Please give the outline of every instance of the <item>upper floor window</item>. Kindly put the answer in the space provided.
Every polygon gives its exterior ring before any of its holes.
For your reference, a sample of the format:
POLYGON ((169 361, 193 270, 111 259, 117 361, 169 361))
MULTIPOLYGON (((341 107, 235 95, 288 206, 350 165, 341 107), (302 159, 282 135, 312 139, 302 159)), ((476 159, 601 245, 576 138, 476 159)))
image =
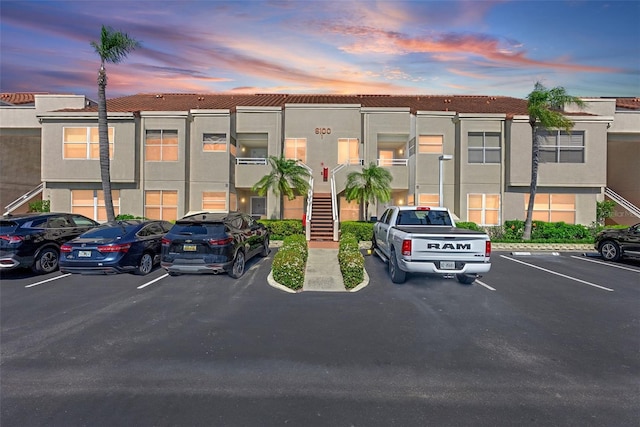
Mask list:
POLYGON ((570 133, 563 131, 548 131, 543 129, 538 132, 540 139, 540 146, 539 156, 541 162, 554 163, 584 163, 584 152, 585 148, 584 141, 584 131, 574 131, 570 133))
POLYGON ((427 154, 429 153, 434 154, 443 154, 443 135, 420 135, 418 141, 418 153, 427 154))
POLYGON ((226 134, 210 133, 203 133, 203 151, 208 152, 227 152, 227 141, 226 134))
POLYGON ((500 144, 501 134, 497 132, 469 132, 468 137, 468 163, 500 163, 501 159, 501 149, 500 144))
POLYGON ((338 164, 360 164, 359 151, 359 140, 356 138, 338 138, 338 164))
MULTIPOLYGON (((98 127, 65 127, 63 130, 63 158, 68 159, 99 159, 99 136, 98 127)), ((113 159, 114 137, 114 127, 108 127, 109 153, 109 157, 113 159)))
POLYGON ((306 164, 306 145, 307 141, 306 138, 285 138, 285 158, 288 159, 298 160, 306 164))
POLYGON ((178 130, 147 130, 145 136, 145 157, 146 161, 178 161, 178 130))

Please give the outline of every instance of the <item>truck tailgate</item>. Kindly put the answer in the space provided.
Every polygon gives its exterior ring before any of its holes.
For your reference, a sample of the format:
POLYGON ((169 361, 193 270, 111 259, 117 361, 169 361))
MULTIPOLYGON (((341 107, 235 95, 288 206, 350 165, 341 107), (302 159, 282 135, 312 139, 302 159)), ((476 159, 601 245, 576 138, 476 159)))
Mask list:
POLYGON ((411 249, 411 260, 416 261, 442 260, 474 262, 481 261, 485 258, 486 244, 488 237, 485 233, 451 227, 445 227, 421 226, 411 227, 404 226, 395 228, 408 233, 412 242, 411 249))

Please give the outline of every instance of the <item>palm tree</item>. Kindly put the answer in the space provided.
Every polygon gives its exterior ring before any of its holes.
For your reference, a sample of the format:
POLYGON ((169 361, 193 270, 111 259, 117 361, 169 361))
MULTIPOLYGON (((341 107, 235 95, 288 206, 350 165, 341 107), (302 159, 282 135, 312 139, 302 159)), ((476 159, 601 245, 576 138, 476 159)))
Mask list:
POLYGON ((268 159, 271 166, 271 172, 263 177, 252 187, 252 191, 256 192, 259 196, 265 196, 269 190, 273 190, 273 194, 280 197, 280 219, 283 219, 283 196, 286 195, 289 200, 294 200, 296 193, 301 194, 308 192, 310 186, 309 181, 310 175, 309 171, 295 160, 291 159, 285 159, 284 156, 279 157, 271 156, 268 159))
POLYGON ((100 57, 101 65, 98 74, 98 121, 99 143, 99 153, 102 188, 103 190, 108 223, 114 221, 115 217, 111 190, 109 148, 106 94, 107 76, 105 67, 105 63, 117 64, 124 60, 129 52, 140 46, 139 42, 131 38, 125 33, 115 31, 111 28, 103 25, 101 31, 101 38, 99 42, 91 41, 90 43, 100 57))
POLYGON ((532 220, 534 203, 537 189, 537 181, 539 157, 539 137, 538 132, 540 128, 548 130, 551 129, 562 129, 568 132, 573 128, 574 123, 562 114, 562 110, 565 105, 574 104, 580 107, 584 106, 584 102, 579 98, 568 95, 563 87, 556 87, 549 90, 539 82, 536 82, 534 89, 527 97, 528 102, 527 109, 528 109, 529 121, 532 131, 532 158, 531 179, 528 205, 523 236, 523 240, 530 240, 531 236, 532 220))
POLYGON ((348 174, 345 191, 345 196, 347 201, 357 200, 363 208, 361 212, 362 218, 366 220, 368 216, 369 204, 377 201, 386 202, 391 199, 391 188, 390 184, 393 178, 390 172, 386 169, 377 165, 373 162, 367 167, 363 167, 362 172, 352 172, 348 174))

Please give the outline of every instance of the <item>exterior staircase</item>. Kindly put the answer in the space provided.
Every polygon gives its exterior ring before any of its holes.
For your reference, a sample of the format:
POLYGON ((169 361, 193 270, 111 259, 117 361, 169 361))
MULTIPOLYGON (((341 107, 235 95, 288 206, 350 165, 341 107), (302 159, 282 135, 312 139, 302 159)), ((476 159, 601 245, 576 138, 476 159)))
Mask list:
POLYGON ((311 220, 309 225, 310 229, 310 241, 333 241, 333 225, 332 202, 331 193, 314 193, 312 201, 312 207, 311 220))

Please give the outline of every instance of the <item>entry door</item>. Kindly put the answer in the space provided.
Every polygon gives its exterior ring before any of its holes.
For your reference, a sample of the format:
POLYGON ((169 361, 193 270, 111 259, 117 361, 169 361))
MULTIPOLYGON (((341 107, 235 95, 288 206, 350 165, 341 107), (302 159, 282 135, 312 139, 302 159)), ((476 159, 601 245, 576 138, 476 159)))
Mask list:
POLYGON ((250 203, 250 207, 251 215, 253 216, 255 215, 266 216, 266 198, 264 197, 251 197, 250 203))

